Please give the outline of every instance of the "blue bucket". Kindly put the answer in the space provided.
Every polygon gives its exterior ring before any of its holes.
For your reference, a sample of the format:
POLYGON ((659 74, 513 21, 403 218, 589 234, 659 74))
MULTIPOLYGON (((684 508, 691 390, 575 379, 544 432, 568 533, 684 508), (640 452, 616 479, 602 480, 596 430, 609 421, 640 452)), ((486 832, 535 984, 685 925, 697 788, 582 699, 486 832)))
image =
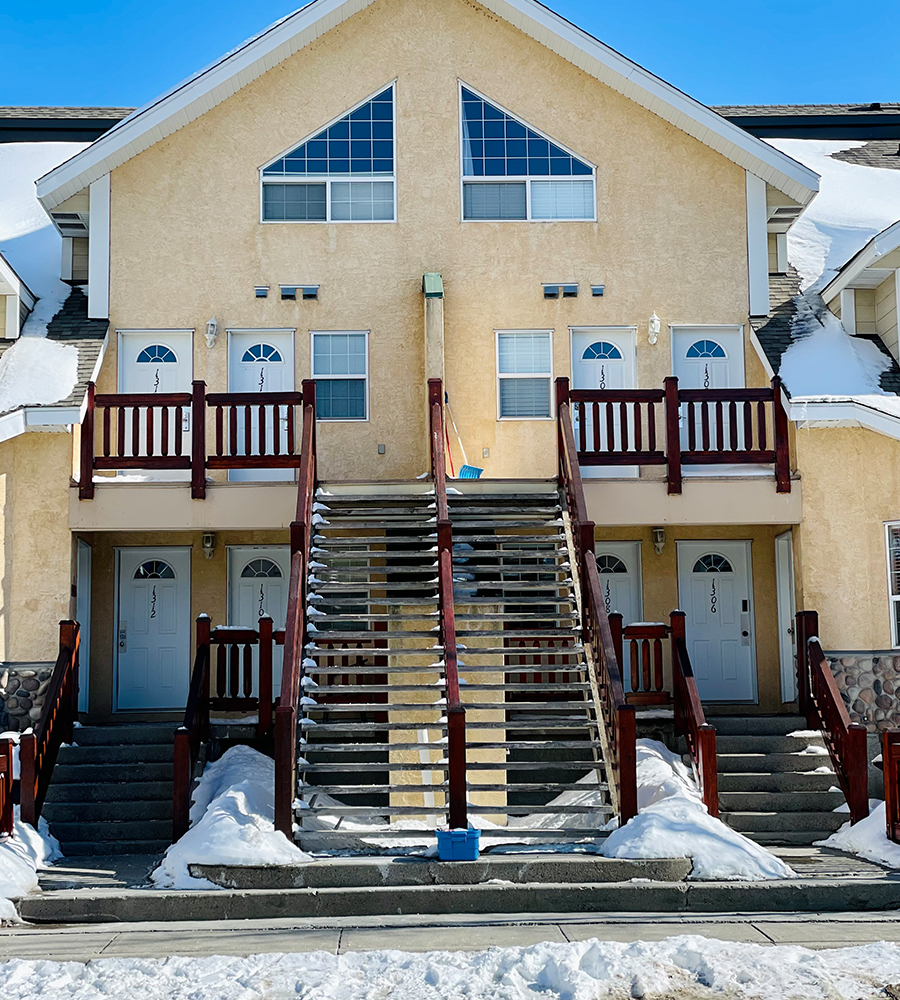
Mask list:
POLYGON ((468 830, 436 830, 437 834, 439 857, 441 861, 473 861, 479 858, 479 846, 480 830, 470 829, 468 830))

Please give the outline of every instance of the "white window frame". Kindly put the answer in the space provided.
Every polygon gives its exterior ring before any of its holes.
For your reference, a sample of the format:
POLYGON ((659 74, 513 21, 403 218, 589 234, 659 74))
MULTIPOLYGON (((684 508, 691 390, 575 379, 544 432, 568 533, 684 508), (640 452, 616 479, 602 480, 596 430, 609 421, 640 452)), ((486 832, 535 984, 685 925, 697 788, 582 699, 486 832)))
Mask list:
POLYGON ((553 329, 495 329, 495 383, 497 417, 498 421, 542 421, 555 420, 555 401, 553 343, 553 329), (549 341, 549 350, 550 366, 549 373, 545 376, 541 373, 500 373, 499 345, 500 334, 547 334, 549 341), (503 416, 501 412, 501 397, 500 384, 501 380, 514 379, 541 379, 545 377, 549 380, 549 414, 545 417, 538 416, 524 417, 503 416))
POLYGON ((358 424, 370 422, 369 375, 370 371, 369 354, 369 330, 348 330, 339 329, 335 330, 310 330, 310 376, 314 381, 337 380, 360 380, 364 381, 365 418, 317 418, 318 423, 337 423, 358 424), (316 375, 314 365, 314 343, 317 336, 348 335, 363 335, 365 339, 365 375, 316 375))
POLYGON ((299 224, 303 225, 394 224, 398 221, 397 164, 397 79, 388 85, 392 90, 392 151, 393 173, 388 177, 371 177, 347 175, 304 175, 293 178, 268 178, 270 184, 324 184, 326 189, 326 218, 322 220, 288 220, 266 219, 264 215, 264 169, 354 112, 384 91, 388 87, 382 86, 365 98, 310 133, 304 138, 294 143, 259 167, 259 222, 265 225, 299 224), (393 186, 393 219, 354 220, 350 219, 332 219, 331 190, 333 181, 355 183, 390 182, 393 186))
POLYGON ((458 110, 460 194, 460 221, 468 224, 475 223, 593 223, 597 222, 597 165, 520 117, 499 103, 458 78, 458 110), (463 99, 462 92, 464 88, 494 106, 523 126, 590 167, 592 171, 590 178, 582 175, 574 177, 550 175, 533 177, 519 176, 464 177, 463 99), (531 182, 555 180, 590 180, 592 185, 593 217, 584 219, 532 219, 531 182), (466 184, 509 183, 525 183, 526 193, 526 217, 522 219, 469 219, 465 218, 464 190, 466 184))
POLYGON ((892 648, 900 648, 900 630, 898 626, 895 605, 900 604, 900 592, 894 595, 891 567, 891 529, 900 529, 900 521, 894 520, 885 522, 885 532, 888 604, 889 608, 892 648))

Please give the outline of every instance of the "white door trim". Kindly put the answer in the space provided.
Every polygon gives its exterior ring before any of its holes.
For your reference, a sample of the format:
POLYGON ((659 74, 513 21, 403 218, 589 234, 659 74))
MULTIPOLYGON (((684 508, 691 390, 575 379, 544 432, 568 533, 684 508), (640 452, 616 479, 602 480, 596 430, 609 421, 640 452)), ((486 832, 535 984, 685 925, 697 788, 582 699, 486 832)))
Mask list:
POLYGON ((745 328, 744 324, 698 324, 683 323, 679 324, 669 324, 670 342, 671 372, 676 375, 676 357, 675 342, 676 334, 696 330, 700 333, 714 335, 717 331, 721 334, 740 334, 741 349, 738 353, 736 359, 739 363, 740 369, 739 385, 733 386, 735 388, 745 387, 746 382, 745 357, 745 347, 744 338, 745 328))
POLYGON ((793 556, 793 531, 789 529, 775 538, 776 590, 781 678, 782 702, 787 703, 796 701, 796 644, 794 628, 796 610, 793 556))

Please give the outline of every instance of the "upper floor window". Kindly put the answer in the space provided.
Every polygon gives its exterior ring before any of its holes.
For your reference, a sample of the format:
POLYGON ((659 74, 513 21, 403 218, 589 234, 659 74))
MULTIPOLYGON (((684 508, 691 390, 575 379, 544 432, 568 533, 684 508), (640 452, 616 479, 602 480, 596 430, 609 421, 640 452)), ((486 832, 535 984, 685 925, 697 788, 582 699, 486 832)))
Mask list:
POLYGON ((461 86, 461 103, 463 218, 467 220, 574 220, 591 221, 595 219, 595 168, 465 86, 461 86))
POLYGON ((262 221, 317 222, 360 221, 395 221, 395 152, 394 89, 392 84, 299 145, 262 168, 262 221))
POLYGON ((550 331, 497 331, 498 395, 498 417, 503 418, 525 419, 534 418, 547 418, 551 416, 552 351, 550 331))
POLYGON ((317 420, 367 420, 368 384, 367 332, 312 332, 312 373, 316 383, 316 402, 317 420))
POLYGON ((892 644, 895 648, 900 646, 900 523, 886 523, 890 610, 891 618, 892 644))

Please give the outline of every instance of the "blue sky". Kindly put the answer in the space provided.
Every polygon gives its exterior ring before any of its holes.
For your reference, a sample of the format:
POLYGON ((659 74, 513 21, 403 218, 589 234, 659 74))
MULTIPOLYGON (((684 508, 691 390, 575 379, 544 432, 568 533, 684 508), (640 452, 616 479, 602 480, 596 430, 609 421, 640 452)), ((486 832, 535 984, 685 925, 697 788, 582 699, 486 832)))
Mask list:
MULTIPOLYGON (((900 21, 895 3, 871 4, 854 12, 845 2, 798 0, 789 3, 760 0, 755 3, 664 0, 618 3, 595 0, 548 0, 551 7, 629 57, 705 103, 900 102, 900 21)), ((131 0, 82 0, 78 3, 45 0, 40 4, 12 0, 0 8, 0 37, 3 41, 3 58, 0 62, 0 105, 140 105, 291 10, 293 4, 271 0, 157 0, 156 4, 131 0)))

